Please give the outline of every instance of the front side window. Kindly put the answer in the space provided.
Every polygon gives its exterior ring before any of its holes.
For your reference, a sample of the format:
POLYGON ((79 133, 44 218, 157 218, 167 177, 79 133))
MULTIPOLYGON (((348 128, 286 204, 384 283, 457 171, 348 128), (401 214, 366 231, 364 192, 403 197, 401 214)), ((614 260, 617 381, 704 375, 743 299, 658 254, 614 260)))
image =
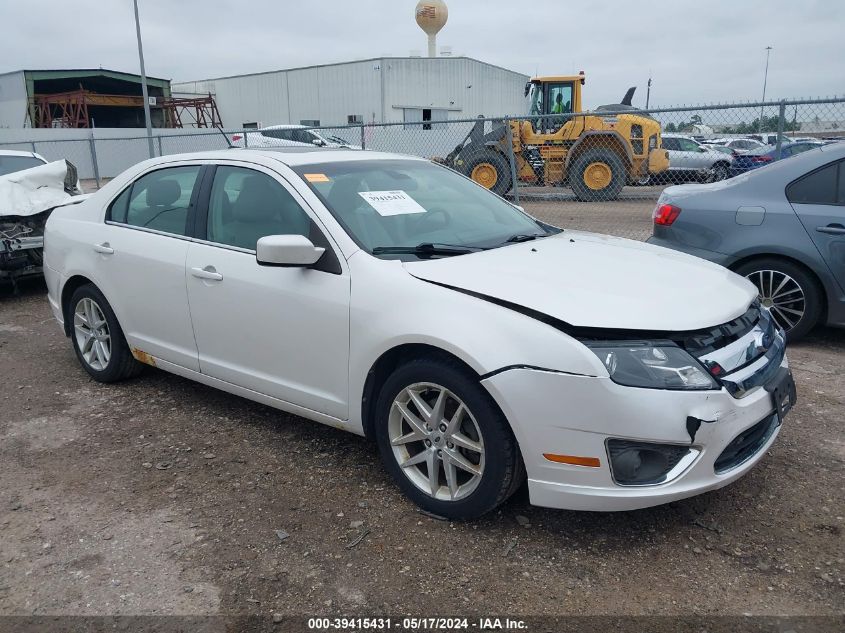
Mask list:
POLYGON ((207 237, 209 241, 255 251, 258 239, 265 236, 296 234, 308 237, 311 233, 311 221, 309 217, 292 196, 280 183, 268 175, 251 169, 227 166, 219 166, 216 171, 210 196, 207 229, 207 237))
POLYGON ((682 138, 678 138, 677 142, 681 151, 692 152, 698 152, 700 148, 699 144, 690 139, 682 138))
POLYGON ((115 222, 180 235, 188 235, 188 213, 195 186, 202 166, 195 165, 160 169, 146 174, 138 179, 115 199, 109 208, 108 219, 115 222))
POLYGON ((841 186, 839 182, 843 177, 842 161, 823 167, 808 174, 791 183, 786 189, 786 196, 791 203, 802 204, 815 204, 826 205, 845 204, 845 200, 840 195, 841 186))
POLYGON ((425 258, 425 253, 415 254, 416 247, 452 247, 456 254, 506 245, 511 242, 547 236, 558 231, 531 218, 501 198, 451 170, 425 161, 392 159, 352 161, 309 165, 294 168, 354 240, 367 251, 378 256, 411 260, 425 258), (413 252, 385 253, 397 249, 413 252))

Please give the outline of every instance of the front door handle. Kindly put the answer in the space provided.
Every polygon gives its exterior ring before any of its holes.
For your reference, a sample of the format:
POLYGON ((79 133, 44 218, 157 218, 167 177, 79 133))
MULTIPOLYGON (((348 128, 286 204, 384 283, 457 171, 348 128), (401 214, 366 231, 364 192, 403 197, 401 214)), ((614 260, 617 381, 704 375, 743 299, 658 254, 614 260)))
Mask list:
POLYGON ((833 223, 826 226, 821 226, 816 228, 816 231, 827 234, 838 235, 845 234, 845 227, 841 224, 837 223, 833 223))
POLYGON ((195 277, 206 280, 217 281, 221 281, 223 278, 222 274, 218 273, 214 267, 209 265, 203 268, 195 267, 191 267, 191 274, 195 277))
POLYGON ((93 250, 98 253, 106 255, 110 255, 114 253, 114 249, 110 247, 109 242, 105 242, 93 245, 93 250))

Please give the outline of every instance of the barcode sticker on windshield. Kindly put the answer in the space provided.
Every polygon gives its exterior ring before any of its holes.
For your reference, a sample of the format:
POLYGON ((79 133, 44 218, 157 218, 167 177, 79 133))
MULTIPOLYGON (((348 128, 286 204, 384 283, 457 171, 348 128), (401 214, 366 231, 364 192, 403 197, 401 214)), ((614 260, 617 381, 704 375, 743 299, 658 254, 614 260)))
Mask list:
POLYGON ((400 190, 395 191, 378 191, 358 192, 360 196, 382 216, 388 216, 424 213, 427 211, 405 192, 400 190))

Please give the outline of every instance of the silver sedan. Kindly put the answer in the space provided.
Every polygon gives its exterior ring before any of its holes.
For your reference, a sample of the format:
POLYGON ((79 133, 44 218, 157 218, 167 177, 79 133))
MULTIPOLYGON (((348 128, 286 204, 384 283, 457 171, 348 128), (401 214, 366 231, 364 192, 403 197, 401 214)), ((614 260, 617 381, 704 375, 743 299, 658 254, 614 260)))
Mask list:
POLYGON ((682 185, 667 188, 660 197, 654 212, 654 228, 650 243, 689 253, 723 265, 748 278, 757 286, 760 297, 792 340, 802 337, 818 324, 845 327, 845 143, 833 143, 721 182, 703 185, 682 185))

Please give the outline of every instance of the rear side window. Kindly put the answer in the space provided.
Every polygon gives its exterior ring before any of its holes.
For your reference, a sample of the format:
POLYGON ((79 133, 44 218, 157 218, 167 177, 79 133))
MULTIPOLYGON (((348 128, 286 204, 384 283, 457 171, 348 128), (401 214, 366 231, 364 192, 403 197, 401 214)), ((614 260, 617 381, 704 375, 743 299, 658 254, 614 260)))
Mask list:
POLYGON ((671 150, 678 150, 679 148, 678 142, 676 138, 672 137, 668 138, 664 136, 662 140, 662 145, 664 149, 671 150))
POLYGON ((843 198, 843 187, 840 181, 843 179, 842 168, 843 160, 820 168, 802 177, 788 185, 786 192, 787 199, 792 203, 803 204, 813 204, 830 205, 845 204, 845 198, 843 198))
POLYGON ((188 211, 201 167, 197 165, 162 169, 147 174, 141 177, 119 195, 110 206, 108 218, 112 221, 179 235, 188 235, 188 211))

